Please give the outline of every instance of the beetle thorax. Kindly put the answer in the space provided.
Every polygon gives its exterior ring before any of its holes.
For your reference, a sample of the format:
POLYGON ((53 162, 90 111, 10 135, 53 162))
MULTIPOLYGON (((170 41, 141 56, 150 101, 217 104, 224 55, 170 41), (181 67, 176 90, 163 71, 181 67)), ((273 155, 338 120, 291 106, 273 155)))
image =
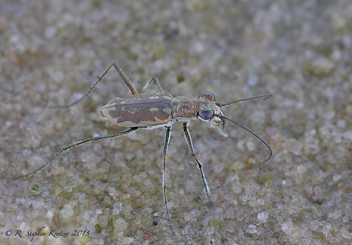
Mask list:
POLYGON ((194 98, 179 96, 180 97, 173 98, 172 109, 172 118, 178 121, 188 122, 189 120, 197 118, 197 112, 201 109, 212 109, 216 112, 219 112, 219 108, 213 102, 208 100, 204 98, 194 98))
POLYGON ((194 98, 179 96, 180 97, 173 98, 172 109, 172 118, 178 121, 182 121, 186 122, 194 118, 196 118, 196 112, 197 114, 196 107, 195 98, 194 98))

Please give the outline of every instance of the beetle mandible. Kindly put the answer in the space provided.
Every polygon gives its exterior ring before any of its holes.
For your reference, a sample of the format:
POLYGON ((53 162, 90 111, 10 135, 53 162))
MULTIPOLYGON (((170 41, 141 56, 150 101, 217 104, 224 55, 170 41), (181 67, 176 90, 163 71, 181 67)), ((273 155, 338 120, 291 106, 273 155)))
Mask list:
POLYGON ((43 168, 59 156, 63 152, 80 145, 92 141, 123 136, 132 133, 141 128, 148 129, 152 129, 162 127, 166 128, 163 151, 163 171, 162 184, 165 206, 169 225, 173 234, 175 234, 171 224, 167 202, 166 193, 165 174, 166 166, 165 161, 168 147, 170 140, 172 124, 177 121, 183 123, 183 133, 191 154, 199 169, 209 203, 212 204, 209 194, 209 190, 203 170, 203 166, 200 161, 196 157, 188 127, 190 120, 195 119, 199 119, 212 125, 225 127, 225 119, 233 123, 249 132, 261 141, 269 149, 269 157, 262 162, 268 161, 272 155, 272 151, 269 145, 265 141, 252 131, 231 119, 225 116, 221 108, 237 102, 261 98, 268 99, 272 94, 266 94, 234 101, 222 104, 215 101, 215 96, 209 92, 202 92, 198 98, 192 98, 180 96, 175 98, 170 94, 163 91, 157 78, 153 77, 148 81, 144 88, 146 88, 152 81, 156 86, 159 93, 149 94, 139 94, 123 71, 114 62, 105 71, 85 94, 85 95, 78 100, 65 106, 47 106, 45 107, 58 109, 70 107, 78 103, 89 95, 112 67, 114 67, 133 94, 116 98, 104 106, 99 110, 99 114, 111 122, 115 125, 129 128, 126 131, 89 138, 83 140, 64 147, 52 157, 43 165, 36 170, 25 175, 16 177, 15 180, 20 178, 27 177, 34 174, 43 168))

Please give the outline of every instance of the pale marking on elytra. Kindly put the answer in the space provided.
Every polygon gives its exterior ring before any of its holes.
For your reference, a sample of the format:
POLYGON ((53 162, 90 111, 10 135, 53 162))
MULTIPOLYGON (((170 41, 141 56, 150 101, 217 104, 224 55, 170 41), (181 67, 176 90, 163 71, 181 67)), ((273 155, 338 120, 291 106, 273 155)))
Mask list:
POLYGON ((171 114, 171 108, 167 107, 164 107, 163 109, 162 107, 162 111, 169 115, 171 114))
POLYGON ((117 125, 119 122, 118 121, 121 116, 119 116, 115 118, 112 118, 110 115, 110 118, 113 119, 109 121, 114 121, 117 125))
POLYGON ((169 96, 163 96, 163 98, 168 100, 172 100, 173 99, 169 96))
POLYGON ((128 98, 121 102, 119 103, 122 104, 138 101, 142 99, 140 98, 135 98, 131 97, 133 98, 128 98))
POLYGON ((104 110, 101 110, 101 114, 102 114, 104 118, 110 121, 117 123, 118 120, 120 116, 116 118, 113 118, 110 113, 111 111, 115 111, 117 110, 116 107, 112 107, 108 108, 101 108, 104 110))
POLYGON ((112 122, 117 124, 119 119, 121 116, 115 117, 113 118, 110 114, 109 112, 113 110, 104 110, 106 111, 102 111, 102 113, 105 118, 106 119, 112 122))
POLYGON ((151 99, 153 99, 151 100, 157 99, 160 97, 158 96, 152 96, 148 98, 151 99))
POLYGON ((137 123, 130 121, 124 121, 122 122, 118 122, 118 126, 119 125, 123 126, 124 125, 128 127, 140 125, 150 125, 156 123, 152 121, 142 121, 137 123))
POLYGON ((115 102, 111 102, 102 107, 102 108, 106 109, 105 108, 114 106, 117 104, 115 102))
POLYGON ((112 106, 116 104, 114 104, 112 105, 106 105, 109 107, 105 108, 106 106, 103 107, 104 111, 110 112, 111 111, 115 111, 118 109, 114 106, 112 106))
MULTIPOLYGON (((131 114, 133 114, 140 111, 141 110, 136 109, 138 108, 132 107, 121 107, 122 112, 123 111, 126 111, 130 113, 131 114)), ((141 109, 140 107, 139 109, 141 109)))
POLYGON ((149 108, 149 111, 154 112, 158 111, 159 109, 155 107, 151 107, 153 108, 149 108))

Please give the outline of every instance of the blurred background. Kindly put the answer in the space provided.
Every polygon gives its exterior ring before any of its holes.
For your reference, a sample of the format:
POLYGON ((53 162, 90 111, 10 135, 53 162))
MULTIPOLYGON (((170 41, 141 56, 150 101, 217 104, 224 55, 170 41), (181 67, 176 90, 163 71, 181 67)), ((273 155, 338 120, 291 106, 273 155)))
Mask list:
POLYGON ((351 212, 352 104, 351 50, 352 46, 352 3, 348 0, 270 1, 266 0, 172 1, 38 1, 16 1, 1 0, 0 5, 0 166, 0 227, 2 244, 27 244, 32 238, 15 236, 16 231, 40 231, 47 234, 34 237, 32 244, 351 244, 352 220, 351 212), (259 99, 235 104, 223 109, 226 116, 253 130, 271 146, 274 155, 268 162, 260 163, 269 155, 266 147, 252 135, 231 123, 227 123, 224 132, 230 136, 226 138, 215 129, 200 121, 192 121, 189 127, 197 157, 203 163, 213 203, 209 205, 201 178, 183 137, 181 124, 174 124, 167 159, 167 193, 171 222, 176 233, 173 237, 167 221, 162 191, 162 152, 165 129, 140 130, 129 136, 89 143, 61 155, 45 168, 29 178, 13 181, 14 177, 34 171, 65 146, 86 138, 121 131, 98 115, 97 110, 116 97, 131 93, 115 70, 111 70, 89 97, 77 105, 65 110, 47 109, 45 105, 64 105, 80 98, 113 61, 121 67, 140 93, 153 93, 157 90, 152 84, 143 92, 142 87, 153 76, 157 76, 164 91, 176 96, 198 97, 204 91, 213 92, 218 103, 269 93, 273 96, 265 102, 259 99), (64 233, 55 237, 47 235, 53 230, 64 233))

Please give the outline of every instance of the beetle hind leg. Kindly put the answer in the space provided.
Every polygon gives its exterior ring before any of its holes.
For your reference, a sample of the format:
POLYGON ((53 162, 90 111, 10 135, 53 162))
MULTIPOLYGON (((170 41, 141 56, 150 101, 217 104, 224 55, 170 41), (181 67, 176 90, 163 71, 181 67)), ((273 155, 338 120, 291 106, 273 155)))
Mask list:
POLYGON ((91 141, 104 139, 117 137, 124 136, 131 133, 135 132, 138 128, 139 127, 133 127, 129 129, 129 130, 121 132, 105 135, 88 138, 75 143, 71 144, 67 146, 62 147, 62 149, 53 156, 43 165, 34 171, 25 175, 14 178, 14 180, 21 178, 27 177, 32 175, 39 171, 49 164, 61 154, 61 153, 70 149, 86 143, 91 141))
POLYGON ((94 90, 98 83, 102 81, 102 80, 111 68, 114 66, 117 71, 121 77, 124 81, 131 91, 133 95, 135 95, 139 94, 123 71, 119 68, 115 62, 113 63, 112 63, 96 81, 87 91, 84 96, 83 96, 79 99, 69 104, 62 106, 50 106, 44 105, 45 108, 60 109, 68 108, 72 106, 77 104, 84 99, 89 96, 90 93, 94 90))

